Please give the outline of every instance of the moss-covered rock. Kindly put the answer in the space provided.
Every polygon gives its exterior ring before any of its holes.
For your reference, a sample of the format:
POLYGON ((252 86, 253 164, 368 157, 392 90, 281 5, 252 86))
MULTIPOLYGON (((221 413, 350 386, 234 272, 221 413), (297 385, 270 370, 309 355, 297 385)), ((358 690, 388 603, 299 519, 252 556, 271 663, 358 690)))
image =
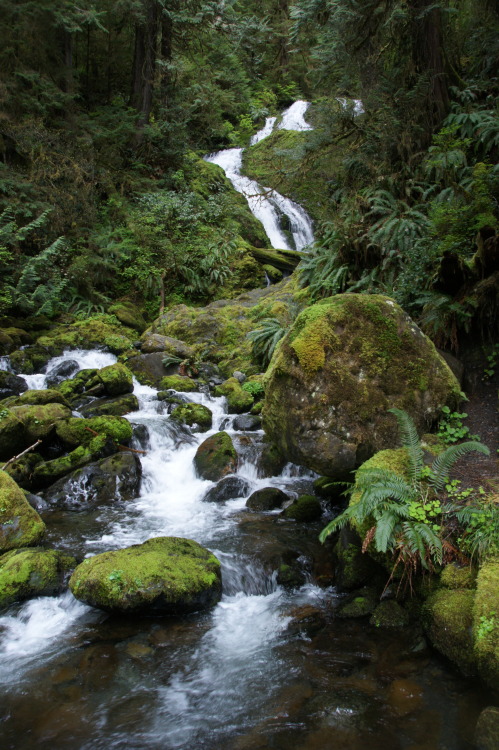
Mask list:
POLYGON ((225 381, 221 385, 216 387, 214 392, 216 396, 226 396, 228 407, 228 412, 232 414, 240 414, 249 411, 254 402, 253 396, 247 391, 242 388, 240 383, 236 378, 232 377, 225 381))
POLYGON ((89 442, 84 445, 80 445, 69 453, 65 455, 49 461, 38 463, 34 468, 32 474, 33 487, 38 488, 45 487, 51 484, 61 477, 93 461, 112 455, 117 452, 118 448, 116 441, 112 439, 105 434, 91 438, 89 442))
POLYGON ((177 406, 171 413, 171 418, 180 423, 192 426, 197 425, 198 431, 204 432, 212 428, 213 416, 211 410, 207 407, 201 404, 188 403, 177 406))
POLYGON ((217 481, 221 479, 225 476, 236 472, 238 463, 237 454, 236 450, 229 435, 225 432, 221 431, 207 438, 198 448, 194 458, 194 466, 199 477, 213 481, 217 481))
POLYGON ((60 355, 64 350, 81 348, 90 349, 97 347, 104 347, 116 355, 123 353, 132 348, 133 342, 136 338, 136 332, 122 325, 112 316, 103 314, 90 317, 86 320, 76 321, 70 324, 57 326, 48 334, 40 336, 37 340, 37 345, 53 356, 60 355))
POLYGON ((407 611, 394 599, 390 599, 379 603, 374 610, 369 623, 379 628, 399 628, 406 627, 409 623, 409 616, 407 611))
MULTIPOLYGON (((133 376, 129 369, 124 365, 120 363, 115 364, 99 369, 96 377, 103 385, 106 396, 112 397, 133 392, 133 376)), ((91 383, 88 388, 92 388, 91 383)))
POLYGON ((163 364, 165 353, 162 351, 143 354, 138 354, 127 361, 127 365, 139 382, 144 385, 149 385, 156 388, 160 388, 162 378, 166 376, 168 372, 172 372, 173 368, 165 368, 163 364))
POLYGON ((261 511, 270 511, 282 507, 284 503, 288 501, 289 497, 286 493, 279 489, 274 487, 268 487, 257 490, 251 494, 246 503, 246 506, 252 510, 261 511))
POLYGON ((23 490, 30 490, 34 488, 32 476, 35 466, 43 460, 41 455, 32 451, 31 451, 6 466, 5 470, 23 490))
POLYGON ((18 453, 22 448, 26 447, 25 438, 25 432, 23 424, 14 412, 4 407, 0 408, 0 460, 7 461, 18 453))
POLYGON ((460 566, 455 563, 452 563, 445 566, 440 575, 440 585, 445 588, 452 589, 474 589, 476 586, 477 570, 469 565, 464 566, 460 566))
POLYGON ((141 338, 141 350, 143 354, 154 353, 163 353, 163 356, 168 355, 182 359, 187 359, 194 356, 194 349, 179 339, 154 333, 148 329, 141 338))
POLYGON ((334 547, 334 554, 336 561, 335 581, 341 589, 350 590, 356 589, 370 581, 379 570, 378 564, 366 553, 362 553, 362 543, 358 535, 354 530, 347 526, 342 529, 339 534, 338 539, 334 547))
POLYGON ((53 389, 43 389, 41 390, 30 390, 20 395, 9 400, 9 404, 13 406, 26 406, 30 405, 37 406, 42 406, 48 404, 61 404, 69 408, 70 404, 63 394, 59 390, 53 389))
POLYGON ((37 512, 28 503, 23 492, 13 479, 4 471, 0 471, 0 552, 6 552, 12 549, 36 545, 45 534, 45 525, 37 512))
POLYGON ((474 654, 472 634, 473 616, 474 591, 463 589, 456 590, 440 589, 430 595, 423 606, 423 622, 426 633, 434 647, 454 663, 466 676, 472 676, 477 674, 476 661, 474 654))
POLYGON ((73 417, 61 421, 56 424, 56 434, 66 447, 71 448, 82 445, 89 445, 92 440, 97 436, 103 436, 112 440, 120 444, 128 444, 132 437, 132 428, 130 422, 123 417, 106 415, 93 417, 87 419, 73 417))
POLYGON ((198 391, 199 388, 198 383, 188 376, 174 375, 162 377, 160 384, 160 388, 163 390, 167 390, 171 389, 180 392, 193 392, 198 391))
POLYGON ((396 421, 388 408, 397 407, 409 412, 420 430, 437 417, 443 404, 455 405, 461 397, 459 384, 430 341, 396 303, 381 295, 345 294, 329 298, 304 310, 298 317, 276 352, 269 368, 263 419, 266 432, 286 458, 329 476, 344 476, 378 450, 392 447, 397 439, 396 421))
POLYGON ((473 624, 474 650, 480 675, 494 690, 499 690, 499 557, 495 557, 484 562, 479 570, 473 610, 473 624))
POLYGON ((87 418, 95 416, 123 416, 139 409, 139 403, 137 398, 133 393, 129 393, 113 398, 102 398, 92 402, 78 409, 82 415, 87 418))
POLYGON ((60 551, 40 548, 15 549, 0 556, 0 608, 33 597, 54 595, 63 590, 66 575, 76 566, 76 560, 70 556, 60 551))
POLYGON ((141 465, 138 456, 130 452, 121 452, 89 464, 70 473, 48 487, 43 494, 50 508, 55 508, 67 510, 77 510, 88 509, 103 503, 111 503, 117 501, 128 501, 137 497, 140 491, 141 473, 141 465))
POLYGON ((286 518, 295 520, 299 522, 312 522, 318 520, 322 514, 322 508, 319 500, 314 495, 302 495, 292 502, 293 503, 283 511, 282 516, 286 518))
POLYGON ((124 326, 135 330, 141 333, 145 330, 147 324, 141 311, 136 305, 129 301, 121 301, 114 304, 108 309, 108 313, 115 316, 124 326))
POLYGON ((343 618, 356 618, 365 617, 372 614, 378 603, 378 597, 375 590, 369 587, 365 587, 353 593, 345 603, 340 605, 337 611, 337 616, 343 618))
POLYGON ((270 264, 265 264, 263 267, 265 273, 268 279, 273 283, 277 283, 281 281, 283 277, 283 273, 281 270, 270 264))
POLYGON ((64 381, 59 384, 57 388, 61 395, 71 403, 73 403, 77 401, 85 391, 89 382, 93 380, 98 370, 94 368, 88 368, 79 371, 73 378, 64 381))
POLYGON ((34 405, 18 406, 10 408, 13 414, 21 421, 24 427, 26 444, 30 444, 39 439, 43 439, 49 436, 54 430, 57 422, 71 417, 71 409, 59 403, 49 403, 44 405, 34 405))
POLYGON ((138 612, 176 614, 191 612, 213 606, 221 597, 221 582, 220 563, 213 554, 194 541, 172 537, 158 537, 128 548, 104 553, 87 559, 74 571, 69 584, 74 596, 88 604, 111 612, 132 613, 138 612))
POLYGON ((493 706, 489 706, 482 711, 479 717, 475 731, 474 738, 474 747, 478 750, 497 750, 499 735, 499 707, 493 706))

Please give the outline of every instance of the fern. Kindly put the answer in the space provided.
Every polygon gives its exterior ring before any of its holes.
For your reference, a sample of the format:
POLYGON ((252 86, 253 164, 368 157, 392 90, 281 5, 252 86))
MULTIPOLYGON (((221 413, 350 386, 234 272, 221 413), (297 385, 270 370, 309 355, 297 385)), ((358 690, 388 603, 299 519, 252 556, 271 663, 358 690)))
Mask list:
POLYGON ((423 467, 423 451, 417 430, 413 421, 409 415, 404 411, 393 407, 389 412, 394 414, 397 420, 402 444, 407 451, 410 465, 409 472, 410 481, 415 482, 420 475, 423 467))
POLYGON ((282 325, 278 319, 274 318, 266 318, 261 323, 259 328, 249 332, 247 336, 252 342, 252 352, 254 358, 261 361, 264 366, 268 365, 279 341, 283 338, 287 331, 287 327, 282 325))
POLYGON ((490 452, 486 446, 476 441, 467 441, 467 442, 450 446, 437 457, 432 465, 432 473, 429 478, 429 482, 436 491, 441 491, 444 487, 450 470, 457 460, 468 453, 475 451, 488 456, 490 452))

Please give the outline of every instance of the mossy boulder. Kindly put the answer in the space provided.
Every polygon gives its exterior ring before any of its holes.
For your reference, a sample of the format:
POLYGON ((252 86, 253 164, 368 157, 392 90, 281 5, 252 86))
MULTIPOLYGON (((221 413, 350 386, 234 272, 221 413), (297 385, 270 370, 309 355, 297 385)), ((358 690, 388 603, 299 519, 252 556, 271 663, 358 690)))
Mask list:
POLYGON ((54 432, 56 423, 61 420, 71 418, 71 409, 59 403, 49 403, 44 405, 34 405, 18 406, 10 408, 13 414, 21 421, 24 426, 26 445, 28 445, 39 439, 44 439, 54 432))
POLYGON ((163 354, 163 356, 169 355, 183 359, 187 359, 194 356, 194 348, 179 339, 154 333, 148 330, 141 336, 141 352, 145 354, 158 352, 163 354))
POLYGON ((57 387, 58 392, 71 403, 78 401, 87 388, 88 383, 92 381, 97 374, 98 370, 94 368, 88 368, 81 370, 72 378, 61 382, 57 387))
POLYGON ((174 368, 165 368, 163 364, 163 360, 165 356, 165 352, 151 352, 153 353, 138 354, 127 361, 127 366, 139 382, 144 385, 149 385, 156 388, 160 388, 161 379, 174 370, 174 368))
POLYGON ((237 453, 230 437, 226 432, 221 431, 207 438, 198 448, 194 458, 194 464, 196 472, 201 478, 213 481, 218 481, 225 476, 236 472, 238 463, 237 453))
POLYGON ((17 396, 27 390, 28 387, 26 381, 22 378, 8 371, 0 370, 0 401, 11 396, 17 396))
POLYGON ((379 601, 376 591, 369 587, 365 587, 357 591, 353 592, 347 601, 340 605, 336 613, 338 617, 345 618, 356 618, 365 617, 373 613, 379 601))
POLYGON ((278 488, 272 487, 267 487, 256 491, 251 494, 246 503, 246 507, 256 511, 270 511, 281 507, 289 500, 289 496, 284 492, 278 488))
POLYGON ((96 437, 104 436, 119 444, 128 444, 132 437, 132 428, 130 422, 123 417, 107 415, 87 418, 72 417, 61 421, 56 424, 56 434, 66 447, 73 448, 82 445, 87 445, 96 437))
POLYGON ((489 706, 482 711, 479 717, 474 734, 474 747, 477 750, 497 750, 499 742, 499 707, 493 706, 489 706))
POLYGON ((460 566, 455 563, 452 563, 445 566, 440 575, 440 586, 451 589, 474 589, 476 586, 477 570, 469 565, 460 566))
POLYGON ((124 365, 120 363, 107 366, 98 370, 96 374, 87 384, 88 391, 95 390, 101 383, 105 395, 112 397, 133 392, 133 377, 131 371, 124 365))
POLYGON ((52 460, 38 463, 34 468, 32 474, 33 487, 38 488, 46 487, 67 474, 93 461, 112 455, 117 452, 118 448, 116 441, 105 434, 102 434, 92 438, 84 445, 80 445, 67 454, 52 460))
POLYGON ((25 600, 32 597, 53 595, 62 591, 69 572, 76 566, 76 559, 60 551, 40 548, 32 548, 30 549, 15 549, 0 556, 0 608, 5 607, 13 603, 25 600))
POLYGON ((319 500, 314 495, 302 495, 295 500, 283 511, 282 516, 288 519, 292 519, 303 523, 316 521, 322 516, 322 508, 319 500))
POLYGON ((104 347, 114 354, 119 355, 131 349, 136 336, 135 331, 120 324, 115 317, 103 314, 94 316, 82 321, 76 321, 67 325, 61 325, 51 330, 49 334, 40 336, 37 340, 37 345, 53 356, 61 354, 64 350, 81 348, 86 349, 92 349, 96 347, 104 347))
POLYGON ((212 553, 192 540, 172 537, 159 537, 125 549, 107 552, 85 560, 74 572, 69 583, 70 589, 77 599, 106 611, 124 613, 148 613, 174 615, 198 611, 215 605, 221 597, 221 580, 220 563, 212 553))
POLYGON ((274 354, 268 373, 265 404, 262 414, 264 429, 287 459, 329 476, 342 478, 377 451, 394 446, 397 440, 396 419, 387 409, 394 407, 407 410, 421 431, 436 418, 445 404, 455 406, 461 398, 459 383, 430 341, 395 302, 381 295, 345 294, 329 298, 302 311, 274 354))
POLYGON ((370 619, 370 624, 380 628, 401 628, 406 627, 409 623, 409 614, 396 600, 390 599, 379 603, 376 607, 370 619))
POLYGON ((171 418, 180 423, 192 426, 196 425, 199 432, 204 432, 212 428, 213 416, 211 410, 207 407, 201 404, 188 403, 177 406, 171 413, 171 418))
POLYGON ((473 649, 472 627, 473 619, 474 591, 466 589, 453 590, 447 589, 440 589, 430 594, 423 607, 423 622, 426 633, 434 647, 456 665, 466 676, 473 676, 477 674, 476 660, 473 649))
POLYGON ((16 350, 10 354, 10 364, 14 372, 19 373, 32 374, 41 370, 53 356, 46 348, 38 345, 32 345, 20 350, 16 350))
POLYGON ((115 316, 124 326, 135 330, 139 333, 143 332, 147 326, 147 324, 142 313, 138 307, 131 302, 127 301, 122 301, 114 304, 108 309, 108 313, 115 316))
POLYGON ((266 264, 262 267, 265 273, 270 282, 277 283, 281 281, 283 277, 283 273, 281 270, 270 264, 266 264))
POLYGON ((70 473, 48 487, 43 494, 50 508, 55 508, 67 510, 77 510, 88 509, 100 504, 118 501, 128 501, 137 497, 140 491, 141 473, 141 464, 137 455, 129 452, 120 452, 96 462, 90 463, 70 473))
POLYGON ((241 383, 233 376, 220 385, 216 387, 214 391, 216 396, 226 396, 228 407, 228 412, 232 414, 241 414, 248 411, 254 403, 254 399, 252 395, 241 387, 241 383))
POLYGON ((85 417, 102 416, 123 416, 139 409, 139 403, 137 398, 133 393, 129 393, 112 398, 99 399, 79 408, 79 412, 85 417))
POLYGON ((231 499, 242 497, 246 496, 249 492, 250 488, 249 482, 241 477, 235 476, 226 476, 210 489, 202 499, 206 502, 214 502, 221 503, 231 499))
POLYGON ((160 388, 163 390, 174 390, 180 392, 193 392, 198 391, 199 388, 198 383, 188 376, 174 375, 162 377, 160 384, 160 388))
POLYGON ((334 547, 334 555, 336 560, 335 581, 341 589, 349 590, 353 590, 369 582, 376 574, 379 570, 378 564, 367 554, 362 552, 362 543, 357 533, 351 528, 347 526, 342 529, 339 534, 338 539, 334 547))
POLYGON ((5 470, 23 490, 30 490, 34 488, 32 476, 35 466, 43 460, 42 456, 36 452, 30 451, 8 465, 5 470))
POLYGON ((6 472, 0 470, 0 552, 6 552, 12 549, 36 545, 45 534, 45 525, 39 515, 29 504, 22 490, 6 472))
POLYGON ((6 461, 14 456, 27 445, 25 442, 25 434, 24 425, 12 410, 2 407, 0 410, 0 461, 6 461))
POLYGON ((486 560, 482 565, 478 574, 476 591, 473 610, 473 624, 474 652, 477 662, 480 675, 494 690, 499 690, 499 556, 486 560))
POLYGON ((9 404, 15 406, 26 406, 30 405, 37 406, 42 406, 48 404, 61 404, 69 408, 70 404, 63 394, 59 390, 53 389, 42 389, 40 390, 29 390, 16 397, 9 400, 9 404))

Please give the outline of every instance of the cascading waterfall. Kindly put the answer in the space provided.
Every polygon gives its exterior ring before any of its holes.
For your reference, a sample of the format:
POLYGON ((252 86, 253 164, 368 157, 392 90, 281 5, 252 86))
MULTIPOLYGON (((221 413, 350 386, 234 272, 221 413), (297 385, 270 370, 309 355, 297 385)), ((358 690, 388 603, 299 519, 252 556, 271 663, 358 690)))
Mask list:
MULTIPOLYGON (((262 224, 273 248, 300 251, 314 243, 313 222, 303 208, 274 190, 260 186, 257 182, 241 174, 243 152, 243 148, 233 148, 220 151, 207 156, 206 160, 221 167, 236 190, 246 197, 251 211, 262 224), (292 239, 292 246, 282 227, 282 217, 286 217, 292 239)), ((304 115, 309 104, 303 101, 297 101, 283 113, 278 128, 282 129, 303 131, 310 130, 311 126, 304 120, 304 115)), ((251 138, 251 146, 259 142, 272 133, 278 118, 268 117, 265 126, 251 138)))

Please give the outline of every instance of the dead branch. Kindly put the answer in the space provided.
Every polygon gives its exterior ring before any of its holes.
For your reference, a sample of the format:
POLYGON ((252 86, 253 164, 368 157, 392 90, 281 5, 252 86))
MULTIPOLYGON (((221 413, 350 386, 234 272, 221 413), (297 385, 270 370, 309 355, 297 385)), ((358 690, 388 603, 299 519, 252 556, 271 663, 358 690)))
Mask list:
POLYGON ((39 445, 42 441, 41 439, 38 439, 35 443, 23 451, 19 454, 13 457, 6 462, 1 469, 2 470, 4 471, 9 465, 20 458, 24 455, 31 451, 39 445))

